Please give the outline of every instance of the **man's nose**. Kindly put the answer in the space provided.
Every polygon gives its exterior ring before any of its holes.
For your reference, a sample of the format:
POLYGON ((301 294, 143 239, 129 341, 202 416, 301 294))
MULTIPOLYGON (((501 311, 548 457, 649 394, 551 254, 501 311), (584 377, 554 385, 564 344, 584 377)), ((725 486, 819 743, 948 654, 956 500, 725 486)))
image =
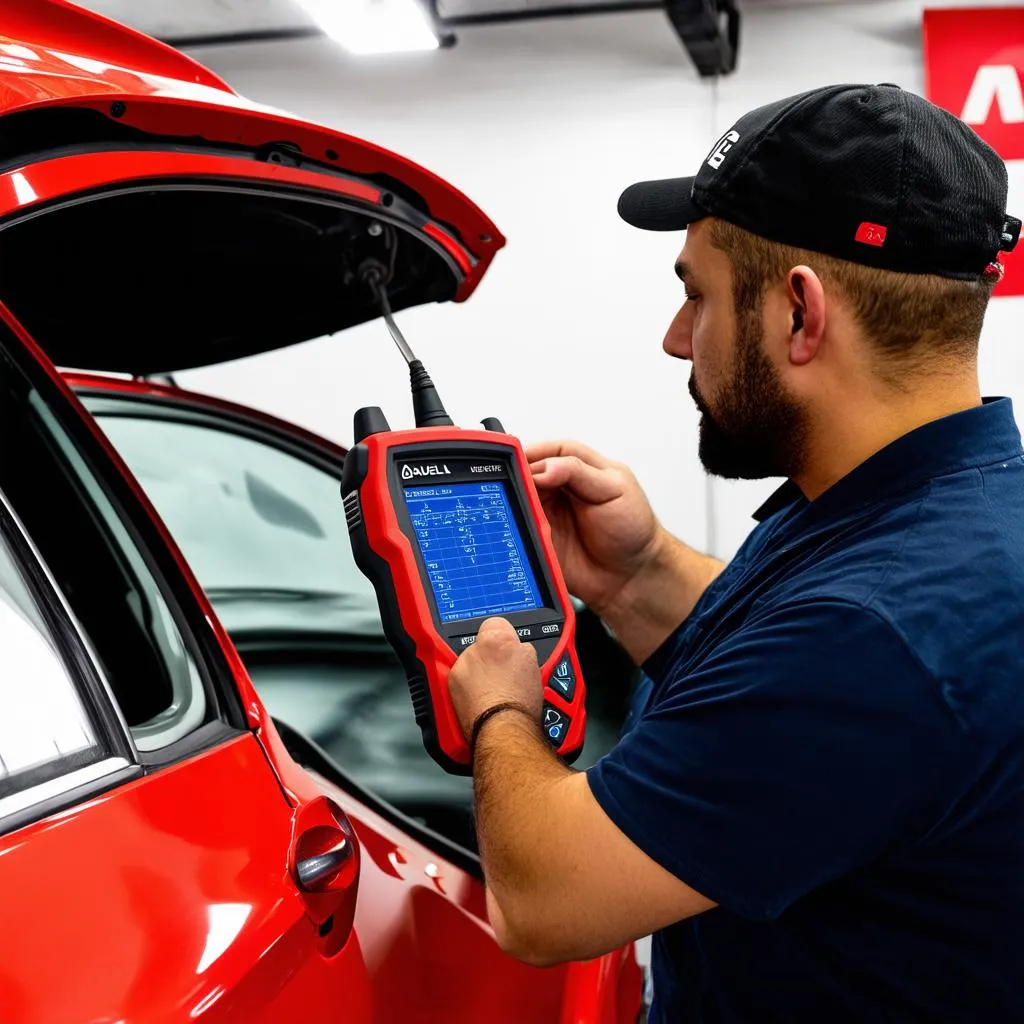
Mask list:
POLYGON ((673 319, 667 331, 663 341, 663 350, 672 357, 688 360, 692 360, 692 314, 685 304, 673 319))

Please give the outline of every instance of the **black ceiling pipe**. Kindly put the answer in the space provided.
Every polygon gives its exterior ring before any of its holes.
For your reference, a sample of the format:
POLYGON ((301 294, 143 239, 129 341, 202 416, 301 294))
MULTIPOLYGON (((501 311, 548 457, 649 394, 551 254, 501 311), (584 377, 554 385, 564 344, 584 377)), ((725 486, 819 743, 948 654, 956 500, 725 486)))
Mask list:
MULTIPOLYGON (((736 68, 739 40, 740 15, 735 0, 613 0, 607 3, 557 4, 546 7, 486 12, 442 18, 437 11, 437 0, 427 0, 443 49, 456 43, 455 29, 551 18, 563 18, 659 9, 664 10, 702 78, 731 73, 736 68)), ((164 38, 164 42, 181 49, 244 43, 292 40, 323 36, 323 32, 317 26, 297 27, 164 38)))
POLYGON ((444 17, 437 15, 436 19, 439 24, 452 28, 469 27, 511 23, 520 21, 587 16, 598 14, 630 12, 661 9, 665 0, 612 0, 612 2, 603 3, 555 4, 545 7, 486 12, 444 17))
POLYGON ((316 26, 300 27, 249 30, 232 32, 173 36, 162 37, 161 41, 177 49, 188 49, 201 47, 264 42, 274 42, 319 37, 325 34, 316 26))
MULTIPOLYGON (((440 33, 442 46, 446 45, 443 37, 453 29, 511 23, 521 21, 584 16, 606 13, 617 13, 663 9, 664 0, 612 0, 606 3, 597 2, 580 4, 555 4, 548 7, 495 11, 445 17, 439 14, 436 0, 427 0, 427 6, 440 33)), ((246 43, 284 41, 319 37, 325 34, 315 25, 268 29, 247 30, 235 32, 163 37, 162 41, 176 48, 183 49, 246 43)))
POLYGON ((735 70, 738 54, 740 23, 740 13, 734 0, 665 0, 664 5, 669 21, 684 45, 701 77, 711 77, 730 73, 735 70))

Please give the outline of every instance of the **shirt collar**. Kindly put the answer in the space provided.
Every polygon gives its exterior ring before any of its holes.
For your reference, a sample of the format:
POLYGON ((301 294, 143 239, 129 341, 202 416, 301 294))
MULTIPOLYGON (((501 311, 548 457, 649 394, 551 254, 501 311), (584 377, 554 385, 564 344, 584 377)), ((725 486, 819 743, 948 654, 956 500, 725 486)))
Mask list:
POLYGON ((812 502, 807 502, 797 485, 788 479, 753 515, 760 522, 798 501, 803 502, 820 514, 861 504, 947 474, 1017 456, 1022 452, 1020 434, 1014 418, 1011 398, 1003 397, 983 398, 983 404, 927 423, 898 438, 863 462, 812 502))

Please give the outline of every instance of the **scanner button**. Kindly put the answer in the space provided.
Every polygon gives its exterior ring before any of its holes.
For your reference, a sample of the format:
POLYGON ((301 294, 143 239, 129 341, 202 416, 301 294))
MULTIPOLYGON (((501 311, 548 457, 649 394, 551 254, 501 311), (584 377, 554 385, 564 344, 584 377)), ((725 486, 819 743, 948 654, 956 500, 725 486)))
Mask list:
POLYGON ((361 508, 359 490, 354 490, 347 495, 343 500, 343 504, 348 531, 351 533, 358 529, 362 524, 361 508))
POLYGON ((571 722, 570 718, 550 705, 544 705, 543 728, 545 735, 550 743, 557 748, 564 740, 571 722))
POLYGON ((542 666, 546 664, 553 654, 557 645, 557 639, 545 637, 531 641, 535 648, 538 664, 542 666))
POLYGON ((567 655, 554 667, 547 684, 568 702, 572 701, 575 690, 575 674, 570 660, 567 655))

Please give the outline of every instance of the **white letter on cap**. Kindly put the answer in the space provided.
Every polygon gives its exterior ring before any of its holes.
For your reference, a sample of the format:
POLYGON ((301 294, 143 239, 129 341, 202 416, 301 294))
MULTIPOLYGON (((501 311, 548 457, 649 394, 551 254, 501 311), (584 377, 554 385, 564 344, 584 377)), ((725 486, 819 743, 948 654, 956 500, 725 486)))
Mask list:
POLYGON ((979 66, 960 117, 968 124, 981 125, 987 121, 993 101, 997 103, 1001 121, 1007 124, 1024 122, 1024 98, 1016 68, 1011 65, 979 66))
POLYGON ((721 166, 727 152, 731 149, 733 144, 738 141, 740 137, 739 133, 734 130, 729 130, 719 141, 713 149, 707 161, 710 166, 716 169, 721 166))

